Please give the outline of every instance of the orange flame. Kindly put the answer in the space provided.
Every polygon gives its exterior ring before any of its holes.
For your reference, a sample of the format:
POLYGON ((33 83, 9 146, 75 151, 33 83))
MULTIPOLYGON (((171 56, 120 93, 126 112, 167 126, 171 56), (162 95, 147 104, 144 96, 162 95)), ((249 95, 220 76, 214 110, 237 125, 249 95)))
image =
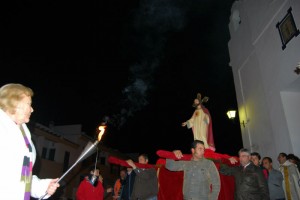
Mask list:
POLYGON ((98 127, 100 128, 99 129, 100 131, 98 135, 98 141, 100 141, 105 131, 106 126, 102 125, 98 127))

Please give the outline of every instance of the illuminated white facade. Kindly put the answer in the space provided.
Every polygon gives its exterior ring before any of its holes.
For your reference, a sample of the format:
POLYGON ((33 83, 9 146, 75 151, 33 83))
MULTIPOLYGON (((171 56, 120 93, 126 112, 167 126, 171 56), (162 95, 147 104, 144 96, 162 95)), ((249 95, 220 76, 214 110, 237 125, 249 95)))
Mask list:
POLYGON ((300 157, 300 150, 299 146, 300 136, 300 74, 295 73, 295 69, 300 65, 300 35, 297 35, 300 27, 300 2, 296 0, 242 0, 234 2, 231 11, 231 16, 229 26, 231 38, 228 44, 230 56, 230 63, 233 73, 239 110, 238 112, 241 124, 243 143, 244 147, 260 153, 262 157, 269 156, 273 159, 274 165, 278 164, 276 160, 279 152, 292 153, 300 157), (289 23, 283 25, 283 20, 290 10, 297 28, 294 35, 293 30, 289 23), (281 39, 277 25, 282 25, 282 32, 285 38, 291 34, 291 40, 284 45, 281 39))

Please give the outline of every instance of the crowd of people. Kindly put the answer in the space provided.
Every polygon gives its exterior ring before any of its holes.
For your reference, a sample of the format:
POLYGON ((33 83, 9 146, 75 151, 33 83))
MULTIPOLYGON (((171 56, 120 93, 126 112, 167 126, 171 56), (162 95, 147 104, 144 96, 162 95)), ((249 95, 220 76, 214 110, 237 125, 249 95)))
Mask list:
MULTIPOLYGON (((129 159, 130 160, 126 160, 128 167, 120 169, 119 177, 115 181, 113 187, 105 187, 103 184, 103 179, 98 168, 91 169, 90 174, 84 177, 79 186, 76 192, 76 200, 104 200, 108 195, 114 200, 157 200, 158 188, 158 183, 157 172, 155 168, 138 168, 133 160, 129 159)), ((147 154, 140 154, 138 158, 138 163, 143 164, 148 164, 149 159, 147 154)))
MULTIPOLYGON (((300 191, 299 158, 293 154, 279 153, 277 160, 280 165, 279 169, 273 169, 272 160, 270 157, 264 157, 261 161, 261 155, 257 152, 251 152, 245 148, 241 148, 238 153, 239 157, 238 161, 235 157, 228 158, 231 164, 239 162, 239 166, 220 165, 219 173, 225 175, 233 176, 235 181, 235 189, 234 200, 241 200, 255 199, 259 200, 300 200, 300 191)), ((184 171, 183 195, 184 199, 218 199, 218 194, 220 190, 220 181, 217 177, 219 176, 214 165, 210 165, 208 160, 203 157, 204 149, 205 144, 201 141, 195 140, 191 147, 192 159, 189 161, 176 161, 167 159, 166 168, 173 171, 184 171)), ((177 158, 180 159, 184 156, 180 150, 175 150, 174 153, 177 158)))
MULTIPOLYGON (((238 165, 221 165, 218 169, 212 160, 204 157, 205 147, 205 142, 198 140, 194 140, 191 145, 191 154, 192 156, 190 160, 181 160, 184 154, 179 149, 172 152, 177 159, 166 159, 165 168, 170 171, 184 171, 182 190, 184 200, 215 200, 220 199, 219 195, 221 187, 220 174, 226 175, 234 177, 235 186, 234 191, 234 200, 247 200, 251 199, 264 200, 300 200, 300 191, 299 184, 300 178, 298 166, 299 166, 299 158, 292 154, 279 153, 277 160, 281 166, 276 170, 273 166, 273 160, 269 157, 263 157, 257 152, 251 152, 245 148, 240 149, 238 153, 238 157, 228 157, 229 162, 233 164, 238 163, 238 165)), ((155 168, 138 168, 133 160, 127 160, 128 166, 126 172, 123 168, 120 172, 120 177, 116 180, 111 194, 114 200, 157 200, 159 189, 158 174, 155 168)), ((148 164, 148 154, 140 154, 138 158, 138 163, 143 164, 148 164)))

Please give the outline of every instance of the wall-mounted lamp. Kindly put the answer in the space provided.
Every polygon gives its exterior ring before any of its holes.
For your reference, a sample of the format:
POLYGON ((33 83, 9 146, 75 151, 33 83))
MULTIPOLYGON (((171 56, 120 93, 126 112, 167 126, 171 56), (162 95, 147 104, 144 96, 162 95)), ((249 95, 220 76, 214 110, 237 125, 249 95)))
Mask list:
POLYGON ((229 110, 227 113, 228 118, 230 119, 234 119, 236 115, 236 111, 234 110, 229 110))
MULTIPOLYGON (((236 111, 234 110, 229 110, 227 113, 227 115, 230 120, 234 120, 234 119, 236 116, 236 111)), ((244 119, 240 124, 245 128, 246 124, 250 121, 248 119, 245 123, 244 119)))

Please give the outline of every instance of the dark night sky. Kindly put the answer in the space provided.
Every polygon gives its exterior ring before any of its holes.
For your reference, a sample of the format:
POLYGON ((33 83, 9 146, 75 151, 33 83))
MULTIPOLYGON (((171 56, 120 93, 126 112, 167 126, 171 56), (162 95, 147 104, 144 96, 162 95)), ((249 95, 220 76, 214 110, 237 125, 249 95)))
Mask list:
POLYGON ((226 113, 229 108, 237 108, 232 72, 229 66, 229 57, 227 44, 230 38, 228 29, 230 10, 233 0, 153 0, 149 1, 141 0, 128 1, 114 0, 110 1, 36 1, 18 1, 8 6, 4 15, 4 45, 1 49, 1 85, 10 82, 20 82, 34 89, 33 106, 35 110, 31 120, 47 125, 52 121, 57 125, 82 123, 84 133, 94 136, 99 123, 106 119, 111 120, 108 129, 103 139, 105 145, 126 152, 149 153, 154 162, 156 150, 161 149, 169 150, 180 149, 187 153, 193 138, 191 130, 181 127, 181 123, 190 118, 193 112, 192 103, 198 92, 210 98, 205 105, 211 113, 216 147, 218 153, 235 154, 242 147, 241 134, 238 120, 234 123, 228 120, 226 113))

